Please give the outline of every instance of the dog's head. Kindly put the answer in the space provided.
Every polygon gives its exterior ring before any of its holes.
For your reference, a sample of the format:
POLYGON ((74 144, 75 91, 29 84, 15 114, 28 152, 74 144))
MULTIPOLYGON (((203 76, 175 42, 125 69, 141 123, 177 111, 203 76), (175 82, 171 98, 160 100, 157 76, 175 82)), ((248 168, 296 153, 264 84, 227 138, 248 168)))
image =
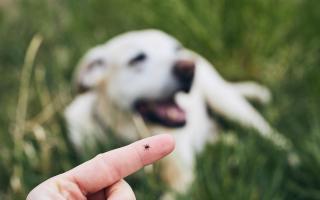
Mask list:
POLYGON ((179 92, 188 92, 192 85, 195 69, 195 62, 191 54, 188 53, 176 39, 162 32, 154 30, 149 30, 145 31, 137 31, 124 34, 114 38, 105 44, 99 46, 89 51, 81 61, 76 78, 76 83, 79 91, 94 90, 98 88, 103 88, 103 93, 114 103, 122 109, 139 112, 144 119, 152 122, 171 127, 179 127, 184 125, 186 121, 186 116, 184 112, 175 101, 174 96, 179 92))

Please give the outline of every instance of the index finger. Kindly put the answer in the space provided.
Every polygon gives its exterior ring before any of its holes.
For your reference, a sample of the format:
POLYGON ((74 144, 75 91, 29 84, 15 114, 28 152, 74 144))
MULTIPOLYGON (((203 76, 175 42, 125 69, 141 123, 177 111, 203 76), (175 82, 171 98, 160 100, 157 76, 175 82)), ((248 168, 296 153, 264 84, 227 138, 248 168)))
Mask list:
POLYGON ((175 143, 172 135, 162 134, 137 141, 127 146, 120 148, 101 154, 90 160, 67 172, 64 174, 73 182, 78 185, 83 194, 94 193, 106 187, 135 172, 144 166, 152 163, 160 159, 173 151, 175 143))

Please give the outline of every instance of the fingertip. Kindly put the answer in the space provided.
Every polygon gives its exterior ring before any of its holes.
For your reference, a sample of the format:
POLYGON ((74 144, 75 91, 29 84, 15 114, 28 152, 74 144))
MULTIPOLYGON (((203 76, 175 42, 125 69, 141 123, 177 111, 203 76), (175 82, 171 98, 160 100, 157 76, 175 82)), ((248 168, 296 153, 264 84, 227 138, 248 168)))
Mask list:
POLYGON ((162 140, 164 148, 163 149, 167 151, 167 154, 171 153, 174 150, 175 146, 175 140, 173 136, 169 134, 160 134, 162 135, 158 135, 162 137, 162 140))
POLYGON ((134 144, 140 157, 144 166, 152 163, 166 156, 172 152, 174 150, 175 146, 175 141, 172 135, 166 134, 160 134, 141 140, 134 144))
POLYGON ((172 135, 166 134, 161 134, 155 136, 143 139, 124 147, 101 154, 77 167, 68 172, 71 178, 80 188, 87 193, 94 193, 106 187, 135 172, 146 165, 152 164, 171 153, 175 147, 175 141, 172 135), (96 175, 98 171, 100 175, 96 175))

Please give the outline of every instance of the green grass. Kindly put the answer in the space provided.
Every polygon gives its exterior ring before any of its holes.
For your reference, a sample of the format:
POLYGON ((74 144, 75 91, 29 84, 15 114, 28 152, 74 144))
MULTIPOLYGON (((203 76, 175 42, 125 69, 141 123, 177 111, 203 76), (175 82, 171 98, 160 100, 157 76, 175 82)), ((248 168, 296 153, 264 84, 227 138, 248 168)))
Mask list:
MULTIPOLYGON (((252 79, 267 85, 273 92, 274 98, 270 106, 258 108, 277 130, 292 140, 295 149, 301 159, 301 164, 297 167, 290 166, 287 162, 286 155, 269 143, 250 131, 224 121, 223 135, 231 134, 237 141, 235 145, 229 145, 222 141, 208 147, 197 159, 197 178, 188 194, 183 199, 320 199, 320 39, 320 1, 314 0, 162 0, 116 0, 100 1, 96 0, 44 1, 21 0, 11 1, 0 1, 0 100, 1 104, 0 125, 0 199, 24 199, 30 189, 47 178, 70 168, 81 162, 67 139, 65 126, 62 115, 63 109, 73 97, 71 82, 72 73, 77 62, 87 49, 120 33, 134 29, 151 28, 159 28, 177 37, 183 44, 208 58, 227 80, 238 81, 252 79), (42 40, 39 50, 27 56, 27 50, 31 41, 37 34, 42 40), (36 56, 34 62, 25 62, 25 57, 36 56)), ((167 186, 160 184, 156 174, 148 176, 141 170, 137 175, 128 178, 139 199, 156 199, 167 186)))

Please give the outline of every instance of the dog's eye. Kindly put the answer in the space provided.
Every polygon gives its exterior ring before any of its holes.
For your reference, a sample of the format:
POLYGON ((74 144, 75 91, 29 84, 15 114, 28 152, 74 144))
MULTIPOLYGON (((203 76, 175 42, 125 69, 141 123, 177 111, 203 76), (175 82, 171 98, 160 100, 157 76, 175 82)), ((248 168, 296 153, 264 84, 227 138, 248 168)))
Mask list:
POLYGON ((105 63, 102 59, 98 59, 89 64, 88 69, 96 68, 97 67, 101 67, 105 65, 105 63))
POLYGON ((145 60, 147 57, 145 53, 140 53, 137 55, 129 61, 129 65, 134 65, 139 63, 145 60))

